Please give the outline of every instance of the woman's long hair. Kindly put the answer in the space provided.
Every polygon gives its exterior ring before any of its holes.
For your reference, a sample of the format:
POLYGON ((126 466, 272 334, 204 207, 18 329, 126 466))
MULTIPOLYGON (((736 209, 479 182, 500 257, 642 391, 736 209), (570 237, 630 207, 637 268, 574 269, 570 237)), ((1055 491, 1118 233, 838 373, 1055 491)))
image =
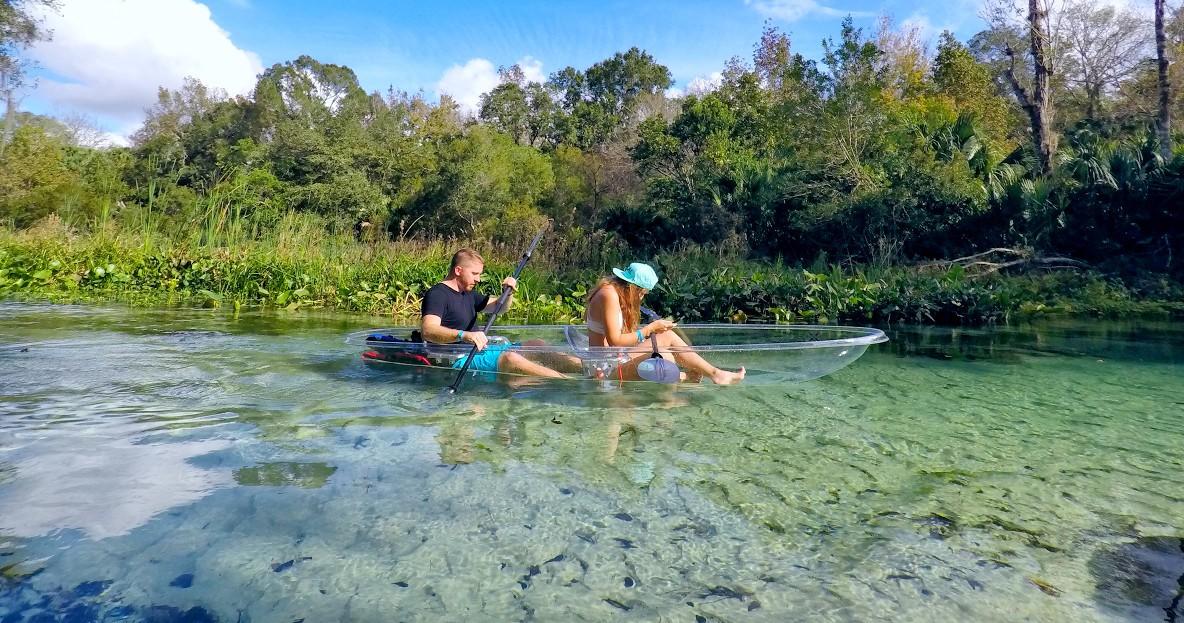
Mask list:
POLYGON ((616 276, 601 278, 588 295, 588 303, 602 287, 611 286, 616 290, 620 301, 624 330, 628 332, 632 332, 637 330, 640 317, 640 308, 643 289, 616 276))

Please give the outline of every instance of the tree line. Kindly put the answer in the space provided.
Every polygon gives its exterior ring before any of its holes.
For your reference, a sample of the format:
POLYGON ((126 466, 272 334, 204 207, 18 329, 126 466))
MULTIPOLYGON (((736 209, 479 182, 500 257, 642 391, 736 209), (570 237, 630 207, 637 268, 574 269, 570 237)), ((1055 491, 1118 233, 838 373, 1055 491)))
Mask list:
POLYGON ((984 8, 988 27, 964 42, 944 32, 931 50, 918 31, 883 19, 872 29, 859 28, 848 17, 814 60, 796 52, 789 34, 768 23, 749 57, 727 60, 718 83, 673 97, 671 71, 642 49, 630 48, 583 69, 566 67, 535 83, 517 65, 500 69, 500 84, 483 96, 476 116, 465 116, 453 99, 399 91, 366 92, 351 69, 304 56, 268 67, 248 96, 232 97, 190 78, 179 90, 162 89, 129 148, 96 148, 87 124, 19 112, 17 101, 27 86, 21 52, 42 34, 28 11, 45 0, 15 0, 0 5, 0 93, 7 105, 0 147, 0 219, 21 229, 53 213, 80 231, 108 224, 178 235, 207 230, 206 244, 226 242, 216 234, 229 222, 242 237, 265 237, 293 213, 318 219, 327 231, 373 239, 448 238, 517 243, 550 218, 571 247, 610 244, 644 253, 691 244, 798 263, 893 263, 965 256, 1000 246, 1066 256, 1121 271, 1181 272, 1179 259, 1184 252, 1184 161, 1179 146, 1184 12, 1156 0, 1154 18, 1094 0, 993 1, 984 8))

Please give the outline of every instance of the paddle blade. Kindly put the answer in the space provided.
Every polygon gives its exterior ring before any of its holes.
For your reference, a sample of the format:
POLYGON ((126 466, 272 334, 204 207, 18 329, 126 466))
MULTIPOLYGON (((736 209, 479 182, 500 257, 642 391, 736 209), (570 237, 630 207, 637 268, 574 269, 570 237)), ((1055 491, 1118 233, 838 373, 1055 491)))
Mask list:
POLYGON ((677 365, 661 357, 655 357, 646 360, 640 363, 637 368, 638 373, 641 378, 648 381, 667 384, 674 384, 680 382, 681 372, 677 365))
POLYGON ((464 397, 451 387, 442 388, 435 396, 425 399, 416 406, 416 412, 435 413, 447 410, 452 410, 464 397))

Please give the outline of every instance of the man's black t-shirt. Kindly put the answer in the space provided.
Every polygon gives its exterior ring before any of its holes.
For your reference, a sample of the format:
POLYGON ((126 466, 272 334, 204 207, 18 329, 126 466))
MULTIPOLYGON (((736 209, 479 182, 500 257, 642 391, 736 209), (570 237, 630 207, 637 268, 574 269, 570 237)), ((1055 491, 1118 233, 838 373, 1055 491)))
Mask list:
POLYGON ((442 283, 438 283, 430 288, 425 294, 422 300, 421 312, 422 316, 435 315, 441 318, 441 325, 447 328, 468 331, 472 330, 476 319, 477 313, 485 308, 489 300, 490 296, 472 291, 461 293, 442 283))

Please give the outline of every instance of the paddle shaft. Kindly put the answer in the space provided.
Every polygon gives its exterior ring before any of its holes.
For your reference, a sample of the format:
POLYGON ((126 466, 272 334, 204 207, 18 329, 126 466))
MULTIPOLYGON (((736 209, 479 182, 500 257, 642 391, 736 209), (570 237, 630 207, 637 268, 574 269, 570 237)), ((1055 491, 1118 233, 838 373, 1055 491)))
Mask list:
MULTIPOLYGON (((656 333, 651 333, 650 338, 652 349, 651 359, 661 357, 659 351, 656 337, 656 333)), ((651 309, 642 305, 640 308, 643 313, 652 321, 659 319, 659 315, 651 309)))
MULTIPOLYGON (((537 234, 521 258, 513 273, 513 278, 517 280, 546 231, 547 227, 545 225, 537 234)), ((502 292, 494 309, 490 314, 487 322, 482 332, 487 334, 504 307, 508 294, 512 289, 508 286, 504 286, 502 292)), ((477 351, 477 345, 474 344, 468 355, 464 364, 453 383, 449 388, 449 393, 456 393, 459 389, 477 351)))

